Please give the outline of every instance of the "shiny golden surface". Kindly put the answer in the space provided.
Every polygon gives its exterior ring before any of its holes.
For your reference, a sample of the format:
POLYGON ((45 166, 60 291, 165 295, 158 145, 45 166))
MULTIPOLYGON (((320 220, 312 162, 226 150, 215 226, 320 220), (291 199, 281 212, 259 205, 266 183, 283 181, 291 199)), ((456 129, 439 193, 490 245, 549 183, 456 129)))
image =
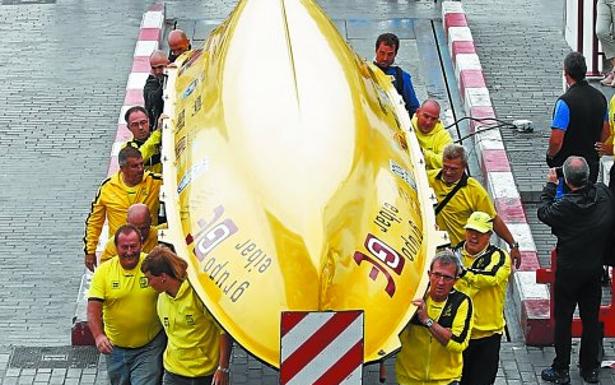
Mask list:
POLYGON ((169 69, 166 110, 168 116, 163 132, 164 196, 169 224, 166 240, 173 243, 179 255, 190 262, 190 280, 216 319, 245 349, 273 366, 279 367, 280 315, 285 310, 339 310, 360 309, 365 311, 365 361, 375 361, 399 347, 398 335, 415 311, 409 302, 424 292, 427 282, 424 272, 441 236, 436 232, 422 156, 413 134, 402 129, 409 126, 409 119, 388 77, 358 57, 348 46, 322 10, 313 1, 263 0, 241 2, 227 20, 213 32, 203 48, 180 57, 179 69, 169 69))

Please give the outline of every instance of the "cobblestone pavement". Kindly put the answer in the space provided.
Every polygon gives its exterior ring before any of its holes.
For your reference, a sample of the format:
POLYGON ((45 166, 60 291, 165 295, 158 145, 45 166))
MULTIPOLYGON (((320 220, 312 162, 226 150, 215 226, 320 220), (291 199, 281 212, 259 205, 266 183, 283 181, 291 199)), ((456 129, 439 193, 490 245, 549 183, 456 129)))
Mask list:
POLYGON ((513 131, 502 131, 506 147, 520 192, 525 196, 534 197, 533 193, 540 192, 544 181, 545 169, 544 156, 550 131, 550 120, 554 102, 562 92, 562 65, 564 56, 570 51, 562 34, 563 12, 564 0, 547 0, 539 2, 528 0, 513 0, 504 2, 489 0, 479 0, 468 2, 463 2, 483 69, 497 115, 501 119, 509 120, 524 118, 532 120, 535 125, 535 131, 532 135, 518 133, 513 131))
POLYGON ((536 219, 537 201, 545 181, 546 165, 544 160, 550 131, 550 120, 554 102, 562 92, 562 59, 570 50, 563 36, 563 0, 549 0, 538 2, 527 0, 513 0, 504 2, 488 0, 479 0, 463 3, 483 68, 485 78, 498 118, 509 120, 525 118, 534 121, 535 131, 531 134, 522 134, 512 131, 501 130, 508 155, 538 251, 541 266, 550 266, 549 252, 556 242, 548 227, 536 219))
MULTIPOLYGON (((83 265, 82 246, 83 223, 97 186, 105 175, 119 109, 122 103, 136 35, 147 0, 111 3, 88 0, 64 0, 55 4, 2 5, 10 1, 2 1, 0 7, 0 58, 0 81, 3 91, 0 95, 0 206, 0 378, 4 377, 12 345, 68 345, 72 315, 83 265)), ((25 383, 35 379, 24 373, 21 381, 25 383)), ((47 377, 41 372, 40 379, 47 377)))
MULTIPOLYGON (((9 366, 9 352, 0 353, 0 373, 3 373, 1 385, 102 385, 108 383, 105 370, 104 358, 100 358, 99 365, 82 367, 72 366, 60 367, 44 366, 24 368, 9 366)), ((528 347, 519 343, 503 343, 501 348, 499 369, 496 380, 495 385, 528 385, 549 384, 540 379, 540 371, 551 364, 554 354, 553 348, 544 348, 528 347)), ((277 372, 264 366, 241 350, 235 349, 234 355, 231 366, 231 385, 278 385, 278 377, 277 372)), ((371 365, 364 369, 364 384, 369 385, 379 384, 377 365, 371 365)), ((615 384, 615 372, 609 368, 602 368, 600 375, 600 383, 604 385, 615 384)), ((387 373, 385 384, 395 384, 394 371, 394 360, 390 359, 386 361, 387 373)), ((577 367, 572 367, 571 372, 571 385, 580 385, 584 383, 581 379, 577 367)), ((608 341, 605 347, 605 357, 615 357, 614 342, 608 341)), ((578 341, 574 342, 573 348, 572 363, 576 362, 578 355, 578 341)))
POLYGON ((3 90, 0 96, 0 186, 0 203, 0 325, 0 345, 48 345, 69 344, 70 324, 83 265, 82 238, 84 220, 97 187, 105 175, 119 111, 124 95, 124 89, 132 60, 133 47, 141 18, 148 1, 132 1, 115 4, 90 0, 68 0, 51 4, 0 5, 0 34, 3 43, 0 49, 0 80, 3 90))
MULTIPOLYGON (((499 1, 493 0, 477 0, 463 3, 482 65, 485 78, 498 118, 506 120, 529 119, 535 123, 535 133, 525 134, 503 130, 502 134, 508 155, 538 251, 541 266, 550 266, 550 252, 556 242, 547 226, 538 221, 536 213, 538 199, 545 182, 546 170, 545 156, 550 130, 551 117, 555 100, 563 93, 562 70, 564 57, 570 50, 563 36, 564 10, 564 0, 546 0, 542 1, 520 0, 499 1)), ((614 92, 594 82, 595 86, 605 93, 608 99, 614 92)))
MULTIPOLYGON (((132 57, 135 40, 142 14, 151 1, 139 0, 109 3, 90 0, 33 1, 1 0, 0 7, 0 32, 2 37, 0 77, 5 92, 0 95, 0 161, 3 166, 0 172, 2 210, 0 219, 0 385, 86 385, 107 383, 103 358, 93 363, 84 359, 88 354, 76 354, 81 358, 71 362, 70 327, 80 276, 83 270, 81 234, 89 203, 105 173, 132 57), (64 353, 30 352, 31 362, 17 362, 15 352, 24 347, 64 347, 64 353)), ((557 16, 549 6, 562 0, 545 0, 544 6, 527 0, 492 1, 475 0, 466 6, 498 114, 502 118, 529 118, 536 122, 549 115, 552 102, 559 93, 559 62, 567 47, 558 43, 557 16), (555 62, 540 70, 535 69, 535 57, 543 57, 555 62), (511 73, 523 75, 516 83, 511 80, 511 73), (521 12, 528 17, 511 20, 521 12), (532 35, 540 39, 541 44, 534 44, 532 35)), ((352 20, 369 18, 379 23, 392 18, 425 18, 434 13, 433 1, 380 0, 336 1, 321 2, 332 18, 352 20)), ((503 343, 501 369, 496 384, 538 384, 536 374, 550 362, 554 350, 533 348, 513 343, 503 343)), ((211 19, 222 19, 233 8, 235 1, 167 0, 167 14, 179 19, 194 19, 195 15, 205 15, 211 19)), ((238 348, 233 355, 232 384, 277 384, 277 374, 238 348)), ((414 71, 420 98, 438 93, 426 79, 428 74, 408 61, 402 63, 414 71)), ((531 147, 511 134, 504 133, 509 148, 532 160, 531 147)), ((376 384, 377 365, 365 369, 365 384, 376 384)), ((532 143, 546 143, 545 131, 538 131, 532 143)), ((615 383, 609 370, 603 370, 603 384, 615 383)), ((393 383, 392 359, 387 361, 389 385, 393 383)), ((523 165, 518 165, 513 157, 514 174, 523 175, 523 165)), ((534 165, 526 169, 528 182, 537 171, 534 165)), ((420 50, 408 41, 408 56, 420 50)), ((615 357, 613 346, 609 344, 606 357, 615 357)), ((357 42, 366 53, 371 42, 357 42)), ((578 376, 573 376, 573 384, 580 384, 578 376)))

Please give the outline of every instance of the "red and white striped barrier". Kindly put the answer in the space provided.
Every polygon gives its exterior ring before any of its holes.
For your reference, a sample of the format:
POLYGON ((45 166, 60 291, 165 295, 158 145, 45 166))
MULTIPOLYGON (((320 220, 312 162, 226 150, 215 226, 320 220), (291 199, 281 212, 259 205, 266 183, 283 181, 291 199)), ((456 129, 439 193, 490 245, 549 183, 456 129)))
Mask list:
POLYGON ((360 385, 362 381, 363 347, 363 325, 364 319, 362 311, 344 311, 340 312, 283 312, 281 320, 281 330, 280 385, 360 385))
MULTIPOLYGON (((163 35, 164 17, 164 3, 158 3, 149 7, 147 12, 143 15, 134 54, 132 68, 127 82, 125 99, 119 115, 117 132, 111 150, 111 157, 107 172, 107 176, 114 174, 118 169, 117 156, 123 144, 133 137, 127 128, 124 118, 125 111, 134 105, 143 105, 143 88, 150 71, 149 60, 150 54, 159 47, 159 43, 163 35)), ((71 339, 72 345, 95 345, 87 324, 87 292, 90 286, 91 274, 87 269, 82 278, 77 301, 77 305, 71 332, 71 339)), ((107 228, 105 223, 97 247, 97 256, 101 253, 107 241, 107 228)))
MULTIPOLYGON (((521 267, 515 272, 513 280, 513 300, 521 311, 521 320, 527 344, 540 344, 550 334, 547 330, 549 314, 549 293, 546 285, 536 283, 536 271, 539 267, 538 256, 529 225, 526 218, 499 130, 489 130, 475 136, 475 146, 487 188, 494 200, 498 214, 504 220, 520 246, 522 257, 521 267)), ((481 64, 461 2, 445 1, 442 5, 442 14, 445 33, 466 115, 476 118, 496 118, 495 113, 485 81, 481 64)), ((471 122, 471 132, 479 131, 494 122, 488 121, 483 123, 471 122)))

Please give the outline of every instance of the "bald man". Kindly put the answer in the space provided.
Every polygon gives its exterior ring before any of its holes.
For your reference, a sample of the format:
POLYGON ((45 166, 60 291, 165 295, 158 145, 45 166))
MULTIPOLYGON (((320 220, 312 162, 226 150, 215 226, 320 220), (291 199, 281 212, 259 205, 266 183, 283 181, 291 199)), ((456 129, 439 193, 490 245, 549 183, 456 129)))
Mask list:
POLYGON ((155 50, 150 56, 149 60, 150 66, 150 74, 146 81, 143 91, 144 105, 149 119, 151 131, 156 130, 159 118, 163 111, 164 107, 163 95, 164 71, 170 62, 165 52, 161 50, 155 50))
POLYGON ((557 238, 557 267, 553 289, 554 343, 556 355, 551 366, 541 372, 541 379, 559 384, 566 384, 570 382, 569 369, 571 362, 571 326, 574 310, 578 306, 583 329, 580 346, 579 359, 581 376, 587 383, 598 383, 601 364, 600 351, 601 329, 599 316, 602 292, 601 281, 603 257, 610 247, 614 216, 613 198, 607 187, 600 183, 591 183, 591 169, 586 159, 580 156, 569 156, 563 163, 563 177, 568 190, 561 198, 555 198, 559 179, 555 168, 549 169, 546 182, 541 195, 541 204, 537 211, 538 219, 550 227, 552 232, 557 238))
POLYGON ((442 155, 445 147, 449 144, 453 142, 451 135, 445 129, 439 117, 441 109, 439 103, 432 99, 427 99, 417 110, 411 121, 424 156, 427 170, 439 169, 443 167, 442 155))
POLYGON ((168 44, 170 51, 168 58, 170 62, 174 62, 180 55, 187 51, 191 50, 191 46, 190 41, 188 37, 185 32, 180 29, 175 29, 169 33, 168 38, 168 44))
MULTIPOLYGON (((147 205, 141 203, 137 203, 129 207, 127 214, 127 223, 133 225, 138 229, 141 236, 142 246, 142 252, 149 253, 158 243, 158 232, 156 226, 151 226, 151 218, 149 209, 147 205)), ((100 258, 100 262, 102 263, 109 260, 118 254, 115 243, 113 238, 108 240, 103 253, 100 258)))

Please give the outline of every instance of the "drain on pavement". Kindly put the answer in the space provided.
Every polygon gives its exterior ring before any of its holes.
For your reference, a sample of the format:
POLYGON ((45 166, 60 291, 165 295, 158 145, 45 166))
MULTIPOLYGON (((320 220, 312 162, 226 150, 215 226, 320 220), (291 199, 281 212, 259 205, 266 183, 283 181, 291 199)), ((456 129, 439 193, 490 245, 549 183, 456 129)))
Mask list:
POLYGON ((75 347, 69 346, 62 346, 58 347, 15 347, 13 352, 9 361, 9 368, 33 369, 38 368, 85 368, 96 367, 98 362, 98 352, 95 347, 87 346, 79 346, 75 347))

